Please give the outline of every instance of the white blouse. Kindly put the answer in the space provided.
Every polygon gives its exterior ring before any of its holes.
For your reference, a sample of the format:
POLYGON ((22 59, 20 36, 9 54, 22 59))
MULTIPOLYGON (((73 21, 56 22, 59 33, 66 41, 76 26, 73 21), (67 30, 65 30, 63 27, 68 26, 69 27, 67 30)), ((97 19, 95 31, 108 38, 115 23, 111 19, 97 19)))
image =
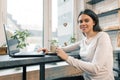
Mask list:
POLYGON ((80 49, 80 52, 79 52, 81 59, 76 59, 70 56, 68 58, 66 61, 71 65, 75 67, 79 70, 83 72, 84 79, 87 80, 114 80, 113 69, 113 50, 110 38, 108 34, 104 32, 98 32, 96 36, 89 41, 85 41, 87 40, 86 38, 82 40, 81 41, 81 42, 76 43, 70 46, 64 47, 63 50, 67 52, 75 50, 80 49))

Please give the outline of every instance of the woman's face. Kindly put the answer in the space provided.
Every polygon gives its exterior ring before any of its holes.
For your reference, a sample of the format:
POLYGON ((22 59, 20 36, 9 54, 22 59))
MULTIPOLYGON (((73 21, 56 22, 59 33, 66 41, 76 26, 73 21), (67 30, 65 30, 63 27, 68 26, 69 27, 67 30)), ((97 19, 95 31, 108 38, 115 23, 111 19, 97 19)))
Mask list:
POLYGON ((95 24, 92 18, 89 16, 85 14, 83 14, 79 16, 78 20, 79 26, 82 31, 82 32, 88 34, 86 33, 90 34, 88 33, 93 32, 93 27, 95 24))

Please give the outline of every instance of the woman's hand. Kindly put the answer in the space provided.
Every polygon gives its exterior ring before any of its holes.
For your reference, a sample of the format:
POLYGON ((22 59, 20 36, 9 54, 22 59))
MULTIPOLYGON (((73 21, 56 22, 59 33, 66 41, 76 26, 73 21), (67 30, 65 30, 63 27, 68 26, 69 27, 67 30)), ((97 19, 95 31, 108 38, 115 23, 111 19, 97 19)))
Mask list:
POLYGON ((63 49, 60 48, 56 48, 56 52, 59 57, 64 60, 67 60, 68 56, 67 53, 64 52, 63 49))
POLYGON ((41 48, 36 51, 38 52, 43 51, 44 53, 48 53, 48 49, 44 48, 41 48))

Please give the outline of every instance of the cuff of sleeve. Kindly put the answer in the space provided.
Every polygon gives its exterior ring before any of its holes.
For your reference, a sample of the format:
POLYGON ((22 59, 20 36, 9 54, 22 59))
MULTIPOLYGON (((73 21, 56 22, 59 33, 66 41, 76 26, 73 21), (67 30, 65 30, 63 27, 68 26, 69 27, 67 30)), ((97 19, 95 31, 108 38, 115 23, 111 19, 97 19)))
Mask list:
POLYGON ((70 62, 72 61, 70 60, 74 58, 70 56, 68 56, 67 60, 65 61, 69 63, 70 62))

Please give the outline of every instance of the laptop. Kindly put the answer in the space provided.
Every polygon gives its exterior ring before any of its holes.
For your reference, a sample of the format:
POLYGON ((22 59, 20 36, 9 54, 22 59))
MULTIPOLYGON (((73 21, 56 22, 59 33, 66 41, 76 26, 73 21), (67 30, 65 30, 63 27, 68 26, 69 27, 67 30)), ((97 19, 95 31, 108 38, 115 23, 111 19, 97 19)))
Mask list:
POLYGON ((4 24, 3 27, 4 27, 4 31, 7 45, 7 51, 10 57, 15 57, 15 58, 19 57, 17 58, 31 57, 41 57, 45 56, 45 53, 43 51, 39 52, 35 51, 27 52, 28 51, 24 52, 20 52, 20 50, 18 47, 17 49, 18 41, 17 39, 14 39, 9 36, 8 35, 7 33, 8 29, 7 28, 8 26, 4 24))

